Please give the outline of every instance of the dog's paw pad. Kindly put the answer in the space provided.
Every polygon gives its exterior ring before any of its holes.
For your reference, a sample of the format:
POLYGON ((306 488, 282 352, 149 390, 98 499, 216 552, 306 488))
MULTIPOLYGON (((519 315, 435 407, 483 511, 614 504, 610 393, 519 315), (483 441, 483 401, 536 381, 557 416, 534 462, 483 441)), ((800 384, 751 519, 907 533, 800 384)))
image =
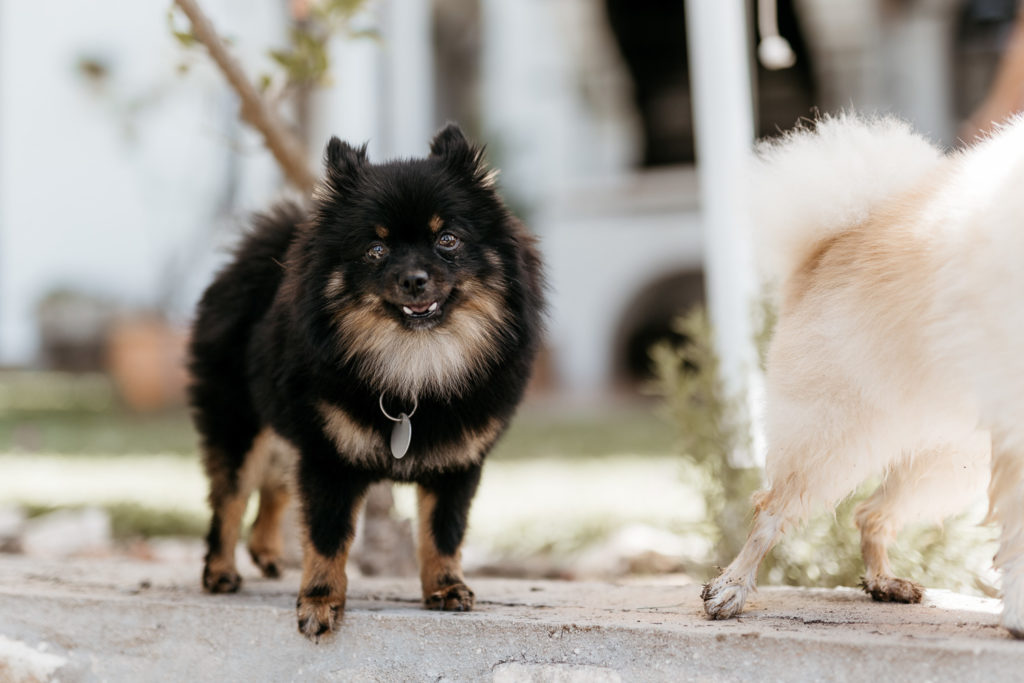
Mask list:
POLYGON ((712 619, 729 619, 739 614, 743 608, 748 590, 742 584, 715 581, 704 586, 701 597, 704 602, 704 609, 708 617, 712 619))
POLYGON ((344 610, 344 598, 304 598, 300 597, 297 604, 297 624, 299 632, 315 642, 319 642, 321 636, 334 631, 340 624, 344 610))
POLYGON ((457 583, 442 588, 432 593, 425 598, 425 607, 431 609, 449 611, 469 611, 473 609, 475 597, 473 592, 463 583, 457 583))
POLYGON ((204 569, 203 578, 203 586, 209 593, 233 593, 238 591, 242 582, 241 576, 234 570, 225 570, 213 571, 208 567, 204 569))
POLYGON ((865 592, 869 594, 873 600, 880 602, 913 603, 920 603, 924 593, 924 589, 921 585, 909 580, 893 577, 875 577, 863 580, 861 586, 865 592))

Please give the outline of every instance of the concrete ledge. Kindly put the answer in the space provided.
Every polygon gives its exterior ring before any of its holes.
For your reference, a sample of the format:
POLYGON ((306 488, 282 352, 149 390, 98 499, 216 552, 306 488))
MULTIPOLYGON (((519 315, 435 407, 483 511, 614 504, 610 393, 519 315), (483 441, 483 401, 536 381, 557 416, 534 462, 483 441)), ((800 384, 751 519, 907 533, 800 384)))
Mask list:
POLYGON ((672 586, 477 579, 470 582, 478 596, 478 609, 471 613, 437 613, 419 609, 417 581, 409 579, 353 579, 344 624, 335 637, 316 646, 297 634, 293 609, 298 580, 294 572, 277 582, 248 576, 242 594, 209 597, 198 590, 199 565, 147 563, 113 560, 47 562, 0 555, 0 680, 122 681, 457 680, 539 681, 693 680, 712 681, 788 680, 985 681, 1019 679, 1024 668, 1024 642, 1014 641, 998 627, 998 602, 933 590, 923 605, 877 605, 856 590, 762 589, 739 620, 712 623, 704 618, 696 585, 672 586))

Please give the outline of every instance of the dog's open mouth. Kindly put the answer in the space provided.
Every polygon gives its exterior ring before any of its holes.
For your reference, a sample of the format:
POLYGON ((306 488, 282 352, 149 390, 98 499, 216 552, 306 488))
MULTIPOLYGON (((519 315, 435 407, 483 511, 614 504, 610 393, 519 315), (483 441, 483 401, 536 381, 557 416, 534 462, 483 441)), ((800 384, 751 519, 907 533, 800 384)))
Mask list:
POLYGON ((440 310, 439 303, 435 301, 431 303, 419 305, 405 305, 399 306, 406 316, 413 319, 427 319, 439 314, 440 310))

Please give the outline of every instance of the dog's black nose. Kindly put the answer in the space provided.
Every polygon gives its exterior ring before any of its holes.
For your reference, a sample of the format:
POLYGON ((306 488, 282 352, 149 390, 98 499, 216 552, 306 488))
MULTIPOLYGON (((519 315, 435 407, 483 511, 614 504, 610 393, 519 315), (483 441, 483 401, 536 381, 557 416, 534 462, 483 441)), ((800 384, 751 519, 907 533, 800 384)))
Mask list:
POLYGON ((413 296, 417 296, 423 292, 429 280, 428 274, 423 270, 412 270, 404 273, 399 276, 399 284, 402 290, 408 294, 413 296))

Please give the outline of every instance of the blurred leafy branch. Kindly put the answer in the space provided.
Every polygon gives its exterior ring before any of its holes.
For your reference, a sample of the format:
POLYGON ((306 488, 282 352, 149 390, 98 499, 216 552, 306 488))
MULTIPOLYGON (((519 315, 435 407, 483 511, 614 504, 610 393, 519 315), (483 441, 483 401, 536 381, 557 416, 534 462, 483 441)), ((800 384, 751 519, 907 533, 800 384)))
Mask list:
MULTIPOLYGON (((330 59, 327 45, 330 38, 336 35, 345 35, 351 38, 361 38, 380 39, 376 30, 368 28, 357 29, 352 27, 352 19, 369 4, 366 0, 322 0, 309 5, 306 17, 299 19, 289 32, 289 44, 287 48, 270 50, 268 54, 281 68, 286 75, 289 84, 295 86, 322 85, 328 77, 330 70, 330 59)), ((266 87, 274 80, 267 73, 261 77, 261 85, 266 87)))
POLYGON ((305 194, 311 193, 316 178, 308 166, 301 139, 285 122, 279 111, 280 104, 285 94, 325 83, 330 71, 328 42, 332 36, 344 33, 356 37, 377 36, 370 29, 352 30, 351 20, 369 4, 371 0, 294 0, 291 4, 294 21, 289 33, 289 44, 283 48, 269 50, 268 55, 283 75, 283 84, 274 95, 275 77, 265 72, 255 85, 230 51, 230 41, 222 37, 202 10, 197 0, 175 0, 168 14, 169 30, 184 48, 204 47, 239 98, 241 119, 260 132, 289 182, 305 194), (179 27, 176 10, 184 15, 189 24, 187 28, 179 27))
MULTIPOLYGON (((351 38, 379 39, 379 34, 374 28, 356 28, 352 26, 353 19, 370 4, 370 0, 321 0, 317 2, 292 2, 295 21, 288 33, 288 44, 284 47, 268 50, 267 55, 278 66, 284 82, 283 89, 289 90, 297 87, 323 85, 329 78, 331 64, 328 43, 331 37, 341 35, 351 38)), ((181 29, 175 7, 171 7, 167 14, 169 30, 183 48, 196 48, 202 45, 191 27, 181 29)), ((276 82, 282 80, 269 72, 263 72, 258 79, 260 90, 266 92, 276 82)), ((224 44, 229 46, 233 43, 230 38, 222 37, 224 44)))
MULTIPOLYGON (((749 423, 738 397, 727 396, 719 375, 719 360, 714 350, 712 330, 705 312, 699 307, 675 320, 674 326, 684 339, 683 343, 660 342, 650 350, 655 369, 655 392, 663 397, 668 413, 678 430, 679 448, 706 503, 707 523, 700 529, 716 547, 710 564, 724 567, 735 557, 746 538, 751 520, 751 496, 763 482, 760 469, 734 465, 729 454, 748 445, 749 423)), ((808 586, 858 586, 863 569, 858 532, 854 523, 854 508, 879 484, 877 480, 868 482, 834 509, 814 516, 806 524, 785 534, 761 564, 760 582, 808 586)), ((899 575, 929 586, 972 592, 991 593, 985 576, 994 547, 994 531, 977 525, 978 511, 947 519, 943 526, 915 525, 901 533, 901 543, 890 548, 892 566, 899 575)), ((757 313, 757 345, 763 365, 776 317, 773 307, 766 302, 757 313)))

